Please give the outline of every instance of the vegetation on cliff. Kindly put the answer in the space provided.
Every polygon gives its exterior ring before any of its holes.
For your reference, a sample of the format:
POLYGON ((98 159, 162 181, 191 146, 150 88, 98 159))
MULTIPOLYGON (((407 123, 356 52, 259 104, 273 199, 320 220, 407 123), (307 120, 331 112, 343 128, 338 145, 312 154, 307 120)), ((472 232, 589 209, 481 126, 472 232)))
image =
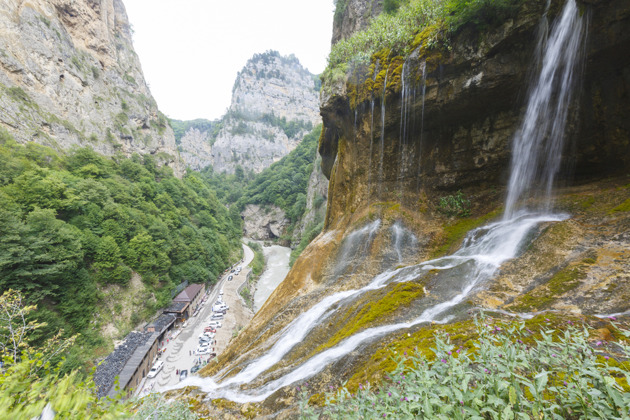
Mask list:
MULTIPOLYGON (((375 54, 386 51, 386 56, 407 56, 417 47, 428 49, 440 46, 449 47, 449 36, 468 23, 472 23, 481 27, 498 24, 514 14, 518 0, 399 0, 385 2, 384 7, 385 12, 373 19, 365 30, 357 33, 345 40, 340 41, 333 45, 328 61, 328 65, 322 76, 325 88, 335 81, 343 80, 352 66, 369 64, 375 54)), ((335 19, 341 19, 346 5, 346 0, 338 0, 336 4, 335 19)))
POLYGON ((180 143, 181 139, 186 133, 190 129, 194 128, 202 132, 210 132, 210 139, 215 140, 222 126, 221 121, 212 121, 204 119, 198 119, 186 121, 172 119, 168 119, 169 124, 173 130, 176 142, 178 144, 180 143))
POLYGON ((106 158, 87 148, 74 150, 67 155, 61 155, 51 149, 31 143, 19 145, 5 132, 1 132, 0 140, 0 291, 11 289, 22 291, 30 304, 39 304, 34 316, 47 324, 31 337, 37 344, 63 330, 70 334, 82 333, 69 361, 68 367, 79 367, 88 351, 79 349, 85 345, 89 348, 105 344, 99 330, 100 319, 95 317, 103 288, 114 285, 125 289, 134 271, 140 274, 148 295, 141 307, 135 309, 130 322, 136 323, 170 302, 172 290, 183 281, 197 282, 214 281, 240 249, 240 218, 230 214, 216 198, 213 191, 196 175, 190 174, 182 180, 175 178, 168 167, 158 168, 150 155, 106 158))

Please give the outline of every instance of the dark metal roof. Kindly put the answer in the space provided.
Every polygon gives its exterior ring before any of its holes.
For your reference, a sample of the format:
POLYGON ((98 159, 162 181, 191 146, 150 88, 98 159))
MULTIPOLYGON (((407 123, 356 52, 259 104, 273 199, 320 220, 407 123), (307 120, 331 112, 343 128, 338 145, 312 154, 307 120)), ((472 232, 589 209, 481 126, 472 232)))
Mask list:
POLYGON ((186 308, 189 304, 189 302, 173 302, 169 307, 164 310, 164 313, 182 313, 186 308))
MULTIPOLYGON (((120 389, 125 389, 131 379, 144 358, 160 335, 157 331, 154 333, 145 333, 147 336, 145 341, 138 346, 129 359, 118 376, 119 376, 119 383, 120 389)), ((116 393, 115 386, 108 392, 108 396, 114 397, 116 393)))
POLYGON ((172 313, 162 313, 157 319, 147 326, 147 331, 149 327, 153 327, 155 331, 161 334, 173 324, 176 320, 176 316, 172 313))
POLYGON ((133 331, 126 336, 124 341, 97 366, 94 376, 94 380, 97 386, 97 395, 99 398, 109 394, 112 395, 115 389, 114 384, 115 377, 121 373, 128 362, 133 356, 139 347, 143 346, 153 333, 148 333, 133 331))
POLYGON ((173 299, 173 302, 192 302, 197 295, 204 289, 204 284, 191 284, 173 299))

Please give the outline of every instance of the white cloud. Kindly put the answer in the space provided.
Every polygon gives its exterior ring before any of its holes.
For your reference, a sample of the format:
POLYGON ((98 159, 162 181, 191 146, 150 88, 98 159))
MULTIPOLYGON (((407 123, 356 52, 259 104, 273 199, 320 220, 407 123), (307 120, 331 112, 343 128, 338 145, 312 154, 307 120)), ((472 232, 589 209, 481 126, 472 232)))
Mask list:
POLYGON ((123 0, 134 31, 134 47, 140 58, 146 79, 161 111, 170 117, 180 119, 206 118, 211 119, 220 117, 229 105, 232 87, 237 73, 252 55, 272 49, 286 55, 293 53, 312 73, 321 73, 325 67, 332 33, 333 0, 222 0, 123 0))

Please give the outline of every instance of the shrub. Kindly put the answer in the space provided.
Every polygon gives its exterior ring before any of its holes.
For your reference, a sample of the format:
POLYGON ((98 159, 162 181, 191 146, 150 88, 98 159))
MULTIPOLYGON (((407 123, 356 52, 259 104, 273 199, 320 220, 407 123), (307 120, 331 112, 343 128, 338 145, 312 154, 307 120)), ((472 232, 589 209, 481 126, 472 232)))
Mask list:
POLYGON ((470 211, 471 203, 464 195, 460 189, 455 195, 451 195, 443 197, 439 200, 438 210, 446 215, 451 216, 467 217, 470 215, 470 211))
MULTIPOLYGON (((328 394, 323 412, 329 418, 451 418, 455 419, 474 418, 480 419, 527 418, 628 418, 630 402, 628 363, 619 364, 608 356, 616 348, 621 351, 620 358, 630 358, 630 346, 625 342, 610 346, 589 338, 589 331, 569 325, 565 331, 559 332, 549 327, 544 328, 538 340, 522 321, 500 326, 487 324, 487 320, 481 317, 475 319, 478 337, 469 350, 454 346, 447 335, 438 333, 435 337, 435 348, 431 349, 434 357, 429 359, 421 355, 401 356, 396 360, 397 366, 388 379, 373 389, 367 384, 361 385, 354 396, 345 388, 335 393, 328 394)), ((316 418, 317 414, 306 402, 306 394, 302 393, 302 418, 316 418)), ((629 339, 630 331, 626 330, 621 333, 629 339)))

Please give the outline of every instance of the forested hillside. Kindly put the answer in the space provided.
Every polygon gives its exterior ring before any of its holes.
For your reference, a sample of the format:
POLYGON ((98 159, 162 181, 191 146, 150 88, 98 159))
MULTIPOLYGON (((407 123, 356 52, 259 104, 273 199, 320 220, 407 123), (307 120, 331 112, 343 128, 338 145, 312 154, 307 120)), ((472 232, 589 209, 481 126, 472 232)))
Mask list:
MULTIPOLYGON (((309 178, 317 157, 317 146, 321 131, 321 124, 310 132, 292 152, 257 175, 246 171, 241 167, 237 167, 234 174, 216 173, 211 166, 202 171, 201 175, 216 191, 219 198, 227 205, 241 212, 249 204, 255 204, 266 208, 273 205, 282 209, 290 222, 286 235, 290 238, 297 223, 302 217, 306 210, 306 195, 309 178)), ((313 232, 308 233, 311 238, 322 230, 320 226, 313 232)), ((313 204, 322 206, 323 199, 313 204)))
POLYGON ((178 284, 187 280, 193 282, 215 281, 218 275, 240 251, 240 215, 229 212, 217 199, 213 191, 194 173, 179 180, 168 167, 158 168, 150 155, 104 157, 87 148, 76 149, 65 155, 33 143, 19 145, 5 132, 0 132, 0 291, 11 289, 22 291, 30 303, 39 305, 33 317, 48 324, 37 331, 39 342, 63 329, 67 335, 82 333, 67 367, 77 367, 92 355, 87 350, 107 344, 100 333, 101 319, 98 314, 102 288, 119 284, 123 294, 134 272, 140 275, 148 297, 132 314, 132 321, 139 322, 170 302, 172 292, 178 284))

